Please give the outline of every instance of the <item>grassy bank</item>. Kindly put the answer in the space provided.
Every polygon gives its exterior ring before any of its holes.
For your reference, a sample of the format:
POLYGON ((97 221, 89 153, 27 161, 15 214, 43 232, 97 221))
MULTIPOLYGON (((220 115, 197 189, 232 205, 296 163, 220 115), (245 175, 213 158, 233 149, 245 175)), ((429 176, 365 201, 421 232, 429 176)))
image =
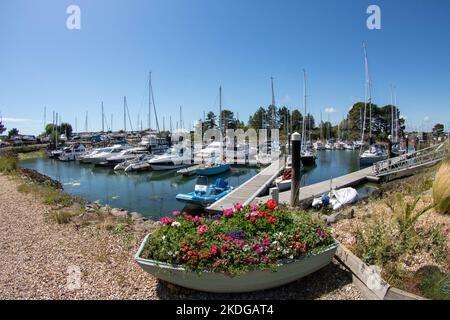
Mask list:
POLYGON ((432 188, 438 166, 420 172, 414 176, 388 183, 381 186, 381 194, 352 207, 354 219, 340 221, 332 228, 336 237, 368 265, 375 265, 381 268, 382 277, 392 285, 404 290, 433 299, 450 299, 449 255, 450 239, 449 233, 450 221, 450 216, 441 213, 436 210, 437 203, 432 200, 432 188))

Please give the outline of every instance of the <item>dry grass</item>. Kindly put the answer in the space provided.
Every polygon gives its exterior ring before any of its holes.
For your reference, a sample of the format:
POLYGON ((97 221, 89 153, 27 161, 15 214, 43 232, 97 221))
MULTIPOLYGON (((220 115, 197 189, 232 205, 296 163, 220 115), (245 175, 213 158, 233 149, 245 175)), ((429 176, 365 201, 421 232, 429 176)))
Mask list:
POLYGON ((436 272, 446 274, 450 273, 448 248, 450 247, 450 238, 448 230, 450 225, 450 219, 449 215, 443 215, 433 208, 434 204, 431 194, 431 189, 433 178, 437 168, 433 168, 414 176, 384 185, 382 196, 378 199, 369 199, 353 207, 355 214, 355 218, 350 220, 342 220, 332 227, 335 237, 369 265, 373 264, 381 267, 383 278, 391 284, 405 290, 432 298, 450 298, 450 293, 445 289, 447 281, 436 272), (433 279, 441 279, 445 285, 439 286, 433 284, 433 279), (433 272, 424 271, 434 267, 433 272))

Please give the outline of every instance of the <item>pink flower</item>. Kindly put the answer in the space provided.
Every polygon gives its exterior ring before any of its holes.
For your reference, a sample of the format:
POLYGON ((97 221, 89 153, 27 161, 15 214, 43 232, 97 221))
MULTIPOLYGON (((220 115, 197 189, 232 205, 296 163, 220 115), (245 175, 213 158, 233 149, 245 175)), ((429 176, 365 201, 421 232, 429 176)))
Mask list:
POLYGON ((182 213, 179 211, 173 211, 173 215, 176 216, 180 215, 182 213))
POLYGON ((253 211, 257 211, 258 209, 258 205, 256 204, 252 204, 251 206, 250 204, 250 209, 253 211))
POLYGON ((234 203, 234 208, 237 210, 242 210, 244 208, 242 204, 236 203, 235 205, 234 203))
POLYGON ((197 216, 195 216, 192 220, 196 225, 200 220, 201 219, 197 216))
POLYGON ((224 210, 223 214, 224 216, 229 217, 233 215, 234 213, 232 209, 228 209, 224 210))
POLYGON ((201 235, 205 233, 209 230, 207 225, 202 225, 198 226, 197 230, 197 234, 201 235))
POLYGON ((213 245, 211 249, 211 253, 214 255, 218 254, 217 253, 218 246, 217 245, 213 245))
POLYGON ((165 217, 161 218, 159 222, 164 225, 171 225, 174 221, 174 220, 168 217, 165 217))
POLYGON ((255 259, 251 257, 249 258, 248 259, 249 264, 250 263, 254 263, 255 261, 255 259))
POLYGON ((268 258, 266 257, 265 256, 262 260, 264 261, 262 262, 268 262, 268 258))

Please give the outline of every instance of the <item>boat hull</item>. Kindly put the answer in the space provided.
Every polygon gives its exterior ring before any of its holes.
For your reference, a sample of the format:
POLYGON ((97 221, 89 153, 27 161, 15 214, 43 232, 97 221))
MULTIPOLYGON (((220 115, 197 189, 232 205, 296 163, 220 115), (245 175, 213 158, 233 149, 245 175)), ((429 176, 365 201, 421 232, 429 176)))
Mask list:
POLYGON ((219 293, 232 293, 249 292, 274 288, 290 283, 310 274, 324 267, 330 263, 339 245, 335 244, 330 246, 318 253, 313 255, 309 255, 299 259, 280 263, 276 272, 272 272, 271 270, 253 271, 234 277, 228 277, 221 273, 205 272, 201 274, 185 270, 182 266, 175 266, 162 262, 140 258, 149 234, 142 243, 135 256, 136 261, 144 271, 160 279, 179 286, 200 291, 219 293))
POLYGON ((205 176, 211 176, 221 174, 230 170, 230 166, 229 164, 225 164, 225 165, 218 166, 202 169, 198 169, 194 172, 198 175, 205 176))
POLYGON ((368 157, 360 157, 360 165, 363 166, 368 166, 372 165, 377 162, 382 161, 387 159, 387 156, 386 156, 382 155, 384 156, 368 157))
POLYGON ((167 164, 160 165, 151 163, 150 165, 153 170, 157 171, 172 170, 184 168, 190 166, 190 164, 177 164, 165 165, 167 164))
POLYGON ((306 166, 313 165, 315 164, 316 157, 314 156, 302 156, 301 159, 302 164, 306 166))

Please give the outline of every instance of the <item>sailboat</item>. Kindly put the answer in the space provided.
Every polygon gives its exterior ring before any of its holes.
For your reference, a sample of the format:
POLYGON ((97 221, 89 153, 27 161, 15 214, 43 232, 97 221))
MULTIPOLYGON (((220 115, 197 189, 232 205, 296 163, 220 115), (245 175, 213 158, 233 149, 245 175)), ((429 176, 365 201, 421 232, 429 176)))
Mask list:
MULTIPOLYGON (((373 145, 372 128, 372 115, 371 111, 372 104, 371 87, 371 83, 369 74, 368 59, 367 51, 365 43, 363 43, 364 53, 366 84, 366 90, 365 94, 367 100, 368 97, 369 109, 369 150, 364 151, 359 158, 360 162, 360 166, 366 166, 371 165, 377 162, 387 159, 387 154, 384 146, 380 145, 373 145)), ((366 99, 364 106, 364 115, 362 135, 361 141, 364 141, 364 137, 366 122, 366 111, 367 101, 366 99)), ((360 151, 362 151, 362 147, 360 151)))
MULTIPOLYGON (((307 98, 306 91, 306 72, 307 71, 303 70, 304 80, 304 112, 302 130, 302 145, 303 147, 301 151, 301 162, 305 165, 315 165, 315 163, 317 156, 313 148, 311 143, 306 140, 306 129, 305 127, 306 123, 305 119, 307 115, 307 108, 306 103, 307 101, 306 96, 307 98)), ((309 125, 309 130, 311 130, 310 126, 309 125)))
POLYGON ((391 134, 392 148, 391 150, 393 157, 402 155, 406 153, 406 148, 402 146, 400 142, 399 127, 398 110, 396 106, 396 96, 394 92, 392 86, 391 89, 391 134))

